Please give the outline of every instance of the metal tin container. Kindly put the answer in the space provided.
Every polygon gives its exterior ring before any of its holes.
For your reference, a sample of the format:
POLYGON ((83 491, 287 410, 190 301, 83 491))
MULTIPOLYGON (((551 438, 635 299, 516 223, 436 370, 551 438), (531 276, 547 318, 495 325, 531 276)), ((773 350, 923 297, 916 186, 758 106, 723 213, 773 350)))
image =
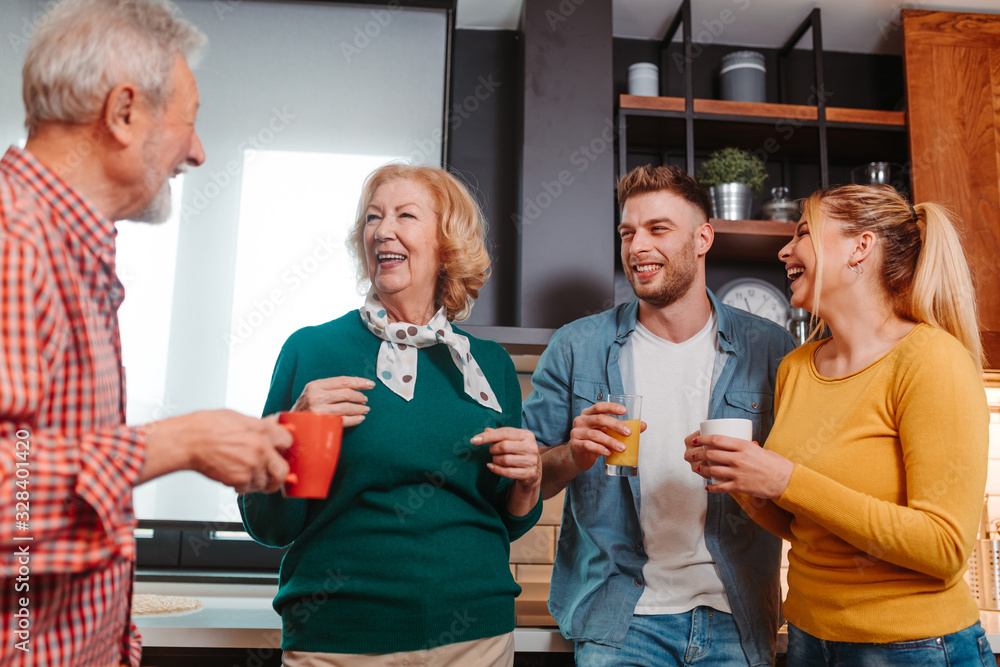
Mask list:
POLYGON ((970 589, 980 608, 986 610, 1000 610, 1000 540, 979 540, 976 545, 969 560, 966 580, 969 585, 970 589))
POLYGON ((763 54, 753 51, 739 51, 725 55, 722 60, 720 72, 722 100, 766 103, 766 75, 765 58, 763 54))
POLYGON ((742 220, 749 219, 753 200, 753 194, 749 187, 741 183, 726 183, 709 187, 710 199, 714 217, 719 219, 736 220, 742 220))

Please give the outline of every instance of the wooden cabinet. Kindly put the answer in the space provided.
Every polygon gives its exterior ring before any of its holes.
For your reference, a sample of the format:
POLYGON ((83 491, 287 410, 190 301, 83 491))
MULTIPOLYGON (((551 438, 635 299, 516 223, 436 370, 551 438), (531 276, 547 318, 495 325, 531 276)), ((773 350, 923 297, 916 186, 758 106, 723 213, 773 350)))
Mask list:
POLYGON ((964 234, 964 244, 975 282, 988 368, 1000 368, 1000 184, 1000 15, 903 10, 904 43, 914 201, 943 203, 958 215, 964 234))

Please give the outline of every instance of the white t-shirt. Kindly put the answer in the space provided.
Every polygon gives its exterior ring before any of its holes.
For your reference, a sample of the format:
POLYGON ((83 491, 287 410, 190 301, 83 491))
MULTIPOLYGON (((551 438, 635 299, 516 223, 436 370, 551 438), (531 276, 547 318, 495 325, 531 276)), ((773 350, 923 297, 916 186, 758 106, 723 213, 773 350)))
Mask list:
POLYGON ((708 418, 712 381, 717 350, 717 318, 714 312, 704 328, 688 340, 676 344, 660 338, 638 323, 621 357, 630 368, 622 368, 627 391, 631 377, 632 392, 643 396, 641 416, 648 429, 641 435, 639 456, 640 504, 640 523, 648 561, 643 568, 644 589, 634 612, 641 615, 682 613, 703 605, 729 613, 731 609, 714 561, 705 544, 705 522, 707 503, 704 479, 693 472, 683 459, 684 438, 699 427, 700 422, 708 418))

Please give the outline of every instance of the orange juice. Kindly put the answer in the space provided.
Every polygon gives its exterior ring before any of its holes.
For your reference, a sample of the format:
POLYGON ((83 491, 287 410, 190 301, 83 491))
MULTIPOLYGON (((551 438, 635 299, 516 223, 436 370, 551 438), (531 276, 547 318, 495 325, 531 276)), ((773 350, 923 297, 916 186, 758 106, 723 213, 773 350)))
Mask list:
POLYGON ((608 431, 608 434, 625 444, 626 448, 623 452, 612 452, 612 454, 606 457, 606 463, 610 465, 629 467, 635 467, 638 465, 639 445, 639 440, 641 424, 641 420, 624 420, 624 424, 628 426, 631 430, 631 435, 624 436, 615 431, 608 431))

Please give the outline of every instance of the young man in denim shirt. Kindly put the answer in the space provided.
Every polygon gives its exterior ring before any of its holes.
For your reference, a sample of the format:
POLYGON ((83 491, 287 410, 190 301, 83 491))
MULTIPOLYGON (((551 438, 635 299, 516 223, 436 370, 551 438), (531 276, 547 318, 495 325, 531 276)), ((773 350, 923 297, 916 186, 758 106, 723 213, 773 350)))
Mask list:
POLYGON ((705 257, 713 241, 707 192, 678 168, 643 166, 632 171, 618 183, 622 265, 638 299, 608 311, 570 323, 554 334, 533 375, 534 391, 523 404, 523 422, 544 447, 542 492, 545 499, 567 490, 548 607, 566 637, 575 641, 578 665, 728 665, 772 665, 778 624, 780 540, 755 525, 728 494, 713 494, 683 460, 684 438, 708 418, 740 417, 752 419, 754 439, 763 443, 771 427, 774 379, 779 362, 795 345, 789 333, 771 322, 720 303, 705 287, 705 257), (619 393, 642 394, 644 428, 637 477, 607 477, 598 459, 625 447, 604 430, 626 433, 624 423, 613 417, 623 409, 606 398, 619 393))

